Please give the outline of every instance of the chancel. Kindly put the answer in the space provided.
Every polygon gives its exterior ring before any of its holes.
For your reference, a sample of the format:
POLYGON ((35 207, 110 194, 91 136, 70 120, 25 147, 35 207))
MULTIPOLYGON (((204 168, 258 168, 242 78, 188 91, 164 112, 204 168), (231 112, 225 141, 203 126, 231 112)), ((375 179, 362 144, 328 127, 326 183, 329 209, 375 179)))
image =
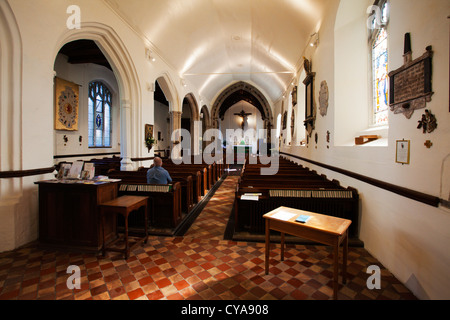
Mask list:
MULTIPOLYGON (((223 313, 276 315, 268 300, 450 300, 450 252, 448 248, 450 224, 450 140, 449 64, 450 0, 298 0, 156 1, 128 0, 0 0, 0 300, 191 300, 182 308, 152 303, 147 312, 162 311, 165 317, 174 319, 183 314, 216 315, 223 313), (149 184, 145 176, 158 156, 173 180, 166 184, 149 184), (193 300, 233 300, 233 303, 215 304, 193 300), (380 277, 380 286, 368 286, 368 278, 380 277), (68 285, 69 276, 81 285, 68 285), (236 304, 249 299, 252 303, 236 304)), ((298 304, 279 304, 288 313, 299 311, 298 304)), ((352 311, 341 307, 342 316, 352 311)))

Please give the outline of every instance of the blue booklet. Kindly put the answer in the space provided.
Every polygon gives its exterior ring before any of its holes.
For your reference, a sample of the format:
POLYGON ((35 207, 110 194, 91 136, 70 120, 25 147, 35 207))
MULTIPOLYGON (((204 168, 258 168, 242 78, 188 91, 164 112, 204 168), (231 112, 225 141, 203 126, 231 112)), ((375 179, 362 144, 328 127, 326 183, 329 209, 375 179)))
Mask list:
POLYGON ((296 222, 305 223, 309 220, 311 216, 305 215, 300 215, 296 220, 296 222))

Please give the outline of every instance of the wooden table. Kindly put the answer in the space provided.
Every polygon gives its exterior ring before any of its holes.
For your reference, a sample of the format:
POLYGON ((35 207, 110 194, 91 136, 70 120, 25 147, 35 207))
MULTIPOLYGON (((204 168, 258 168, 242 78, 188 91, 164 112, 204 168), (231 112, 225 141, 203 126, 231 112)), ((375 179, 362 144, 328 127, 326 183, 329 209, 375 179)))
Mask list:
POLYGON ((130 251, 143 242, 146 243, 148 238, 148 220, 147 207, 148 197, 144 196, 122 196, 115 199, 101 204, 100 207, 100 213, 102 221, 102 227, 104 226, 105 218, 106 214, 115 213, 121 214, 124 218, 125 222, 125 249, 106 248, 106 242, 104 237, 103 239, 102 253, 105 257, 105 250, 123 252, 125 256, 125 259, 128 259, 130 251), (129 246, 128 235, 128 217, 130 213, 138 209, 143 208, 145 217, 144 221, 145 236, 137 241, 132 247, 129 246))
POLYGON ((285 234, 288 234, 313 241, 334 247, 334 260, 333 299, 337 299, 338 286, 339 260, 339 246, 343 242, 343 283, 346 284, 346 271, 348 252, 348 229, 352 221, 335 217, 284 207, 280 207, 262 216, 265 218, 265 271, 268 275, 269 268, 270 230, 280 231, 281 235, 281 260, 284 261, 284 254, 285 234), (294 221, 301 215, 306 215, 312 217, 305 223, 301 223, 294 221))

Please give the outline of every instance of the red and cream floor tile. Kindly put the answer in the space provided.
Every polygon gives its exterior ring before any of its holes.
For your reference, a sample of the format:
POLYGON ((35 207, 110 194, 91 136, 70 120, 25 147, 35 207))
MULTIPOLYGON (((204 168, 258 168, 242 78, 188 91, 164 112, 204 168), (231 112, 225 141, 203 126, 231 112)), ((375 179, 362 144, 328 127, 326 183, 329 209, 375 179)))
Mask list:
MULTIPOLYGON (((270 274, 264 275, 264 244, 255 242, 239 242, 222 239, 232 208, 237 177, 229 176, 215 193, 184 237, 167 237, 151 236, 147 244, 133 251, 128 260, 124 260, 117 253, 108 253, 105 258, 95 255, 43 249, 34 243, 13 251, 0 253, 0 300, 111 300, 300 300, 329 300, 332 296, 332 253, 329 247, 317 245, 287 245, 284 262, 279 260, 280 247, 274 244, 270 254, 270 274), (69 289, 66 282, 69 276, 66 269, 71 265, 79 266, 81 272, 80 289, 69 289)), ((414 300, 412 293, 363 248, 349 248, 348 280, 346 285, 340 287, 338 298, 344 300, 414 300), (382 269, 382 285, 380 290, 368 290, 366 283, 368 276, 366 267, 376 264, 382 269)))

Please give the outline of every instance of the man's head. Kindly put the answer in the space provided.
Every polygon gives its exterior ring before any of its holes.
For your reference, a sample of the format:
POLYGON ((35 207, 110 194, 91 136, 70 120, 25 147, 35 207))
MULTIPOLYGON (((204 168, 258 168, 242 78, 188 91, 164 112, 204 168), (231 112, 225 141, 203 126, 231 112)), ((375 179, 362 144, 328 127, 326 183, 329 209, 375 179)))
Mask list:
POLYGON ((154 166, 160 167, 161 165, 162 167, 162 159, 158 157, 155 157, 154 160, 154 166))

